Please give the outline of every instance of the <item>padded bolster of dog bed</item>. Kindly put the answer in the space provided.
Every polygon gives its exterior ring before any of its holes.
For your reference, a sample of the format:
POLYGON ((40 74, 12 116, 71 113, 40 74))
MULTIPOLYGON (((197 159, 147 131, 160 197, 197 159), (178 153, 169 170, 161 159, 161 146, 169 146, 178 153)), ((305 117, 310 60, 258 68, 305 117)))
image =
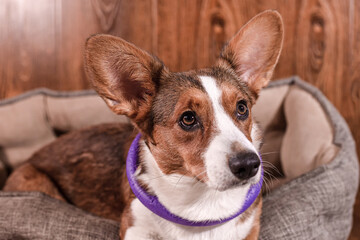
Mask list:
POLYGON ((254 108, 254 113, 255 117, 265 131, 264 136, 264 144, 261 150, 264 162, 269 161, 280 169, 287 180, 291 180, 320 166, 328 163, 335 157, 338 147, 333 143, 334 133, 330 120, 323 109, 320 104, 310 93, 305 91, 300 87, 296 85, 285 85, 280 87, 266 89, 259 98, 258 102, 254 108))
MULTIPOLYGON (((355 143, 345 121, 333 106, 319 90, 296 77, 274 82, 268 88, 288 87, 284 92, 284 100, 277 102, 279 111, 275 114, 273 119, 268 120, 268 124, 286 121, 286 132, 279 135, 281 149, 279 158, 286 176, 291 180, 264 196, 261 224, 260 239, 271 240, 304 239, 348 239, 352 225, 352 214, 358 185, 359 169, 355 143), (273 120, 277 118, 282 120, 273 120)), ((272 131, 268 126, 265 133, 281 129, 281 125, 274 125, 272 131)))
MULTIPOLYGON (((59 133, 65 133, 77 129, 101 123, 116 122, 126 122, 130 121, 126 117, 117 115, 110 111, 102 99, 93 91, 65 92, 57 92, 46 89, 38 89, 11 99, 0 101, 0 161, 6 164, 8 168, 14 168, 26 160, 37 150, 55 139, 59 133)), ((0 188, 2 185, 1 176, 4 175, 4 168, 0 165, 0 188)))
MULTIPOLYGON (((285 176, 285 181, 274 190, 264 196, 261 223, 260 239, 272 240, 303 239, 347 239, 351 228, 353 206, 358 184, 358 163, 354 141, 345 121, 319 90, 295 77, 291 78, 272 82, 268 88, 263 91, 254 109, 254 113, 265 131, 265 143, 262 151, 264 160, 279 165, 285 176)), ((103 122, 129 122, 125 117, 114 115, 93 91, 84 91, 73 93, 60 93, 47 90, 38 90, 13 99, 0 102, 0 160, 8 166, 13 167, 24 161, 31 154, 40 147, 55 138, 60 133, 103 122)), ((93 216, 65 203, 57 201, 39 193, 0 193, 0 233, 9 232, 10 236, 41 239, 63 239, 67 236, 77 236, 89 239, 116 239, 105 234, 116 231, 113 222, 93 216), (72 235, 56 238, 62 231, 72 235), (98 229, 100 235, 93 235, 98 229), (98 226, 106 230, 101 231, 98 226), (32 209, 42 208, 38 211, 32 209)))
POLYGON ((39 192, 0 192, 0 239, 50 239, 54 240, 75 239, 119 239, 119 224, 114 221, 101 218, 90 214, 70 205, 39 192))

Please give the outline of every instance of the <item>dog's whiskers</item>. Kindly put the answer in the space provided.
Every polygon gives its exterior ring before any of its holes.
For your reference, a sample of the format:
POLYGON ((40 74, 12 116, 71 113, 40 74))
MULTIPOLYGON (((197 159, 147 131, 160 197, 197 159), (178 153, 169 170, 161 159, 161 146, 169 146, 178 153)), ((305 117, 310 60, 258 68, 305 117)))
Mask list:
POLYGON ((271 191, 270 186, 272 182, 279 181, 279 179, 270 172, 265 169, 264 170, 264 179, 263 177, 264 183, 265 189, 264 189, 266 194, 270 192, 271 191))
POLYGON ((261 153, 261 156, 263 156, 271 154, 275 154, 280 153, 279 151, 275 151, 273 152, 269 152, 261 153))
POLYGON ((206 173, 206 170, 203 171, 193 177, 192 180, 197 180, 193 185, 194 188, 199 182, 202 182, 196 179, 203 174, 206 173))
POLYGON ((263 161, 264 168, 268 168, 273 170, 278 174, 281 176, 283 176, 283 175, 277 167, 272 163, 268 161, 264 160, 263 161))
POLYGON ((263 167, 267 170, 270 170, 274 171, 280 175, 283 175, 281 173, 276 166, 266 163, 262 165, 264 166, 263 167))
POLYGON ((268 186, 269 184, 268 185, 268 180, 265 176, 263 179, 264 185, 264 190, 265 194, 269 193, 270 191, 270 187, 268 186))
POLYGON ((185 175, 182 175, 178 180, 173 189, 175 189, 181 180, 185 175))

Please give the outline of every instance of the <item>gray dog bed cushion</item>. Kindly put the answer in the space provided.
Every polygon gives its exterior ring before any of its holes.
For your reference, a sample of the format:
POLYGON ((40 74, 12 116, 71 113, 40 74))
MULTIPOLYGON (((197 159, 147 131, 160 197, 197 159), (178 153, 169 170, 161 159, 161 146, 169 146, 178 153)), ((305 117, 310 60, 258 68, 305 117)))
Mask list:
MULTIPOLYGON (((254 109, 255 116, 264 130, 264 144, 261 152, 265 167, 275 165, 279 170, 278 180, 265 183, 270 191, 264 194, 260 239, 347 239, 351 229, 353 206, 358 184, 358 164, 354 141, 344 120, 320 91, 296 77, 286 79, 272 82, 269 87, 263 90, 254 109)), ((93 91, 85 91, 68 93, 45 90, 37 90, 0 103, 0 185, 4 183, 7 171, 21 164, 35 151, 54 139, 60 134, 94 124, 109 122, 128 122, 127 118, 113 114, 93 91)), ((95 216, 68 204, 49 197, 44 194, 33 192, 0 192, 0 239, 117 239, 118 223, 95 216)))

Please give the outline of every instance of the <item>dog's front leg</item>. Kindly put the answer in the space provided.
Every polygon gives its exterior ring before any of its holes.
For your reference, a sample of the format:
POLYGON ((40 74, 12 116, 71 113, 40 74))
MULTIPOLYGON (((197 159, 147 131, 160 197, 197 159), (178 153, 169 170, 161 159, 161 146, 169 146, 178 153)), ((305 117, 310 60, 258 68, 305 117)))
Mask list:
POLYGON ((256 208, 255 219, 255 224, 253 224, 252 228, 249 235, 244 239, 246 240, 258 240, 259 236, 260 228, 260 218, 262 210, 262 197, 259 197, 259 203, 256 208))
POLYGON ((172 240, 168 238, 165 238, 159 234, 159 230, 154 217, 153 213, 146 208, 142 204, 139 200, 135 199, 126 206, 122 215, 120 230, 120 239, 123 240, 166 240, 172 240))
POLYGON ((132 240, 136 239, 143 240, 163 240, 165 239, 158 234, 154 232, 150 232, 152 231, 149 229, 145 229, 141 227, 131 227, 126 231, 125 238, 122 240, 132 240))

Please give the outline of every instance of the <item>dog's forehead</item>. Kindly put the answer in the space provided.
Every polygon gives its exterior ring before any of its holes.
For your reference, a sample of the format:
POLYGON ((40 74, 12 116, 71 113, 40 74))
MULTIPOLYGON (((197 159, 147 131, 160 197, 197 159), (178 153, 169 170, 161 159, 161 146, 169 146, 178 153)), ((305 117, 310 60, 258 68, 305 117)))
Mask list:
POLYGON ((178 104, 182 104, 179 100, 182 95, 187 95, 190 90, 203 91, 204 95, 208 94, 200 78, 204 76, 214 79, 219 87, 224 86, 230 86, 235 91, 242 93, 242 95, 249 97, 248 92, 247 85, 238 79, 234 73, 225 69, 217 68, 210 68, 196 71, 192 71, 181 73, 171 73, 163 77, 153 104, 152 111, 152 116, 155 124, 164 122, 172 115, 176 105, 178 104))
POLYGON ((246 85, 244 81, 239 80, 237 76, 233 70, 227 68, 213 67, 215 68, 203 69, 202 69, 196 72, 197 76, 205 76, 213 78, 217 83, 219 85, 227 83, 232 85, 237 88, 238 88, 239 91, 245 91, 246 89, 246 85))
MULTIPOLYGON (((213 68, 200 70, 196 73, 199 81, 201 77, 207 77, 213 79, 215 82, 220 91, 224 93, 224 89, 229 89, 233 92, 235 92, 239 93, 252 103, 252 99, 250 91, 247 84, 239 78, 233 70, 228 68, 215 67, 213 68)), ((204 83, 202 79, 201 82, 202 86, 204 86, 204 83)))
POLYGON ((175 107, 178 102, 181 95, 182 94, 190 89, 197 89, 201 91, 205 91, 199 80, 197 75, 192 72, 187 73, 172 73, 162 77, 160 86, 159 87, 152 106, 152 115, 154 123, 162 123, 168 119, 174 111, 175 107))

